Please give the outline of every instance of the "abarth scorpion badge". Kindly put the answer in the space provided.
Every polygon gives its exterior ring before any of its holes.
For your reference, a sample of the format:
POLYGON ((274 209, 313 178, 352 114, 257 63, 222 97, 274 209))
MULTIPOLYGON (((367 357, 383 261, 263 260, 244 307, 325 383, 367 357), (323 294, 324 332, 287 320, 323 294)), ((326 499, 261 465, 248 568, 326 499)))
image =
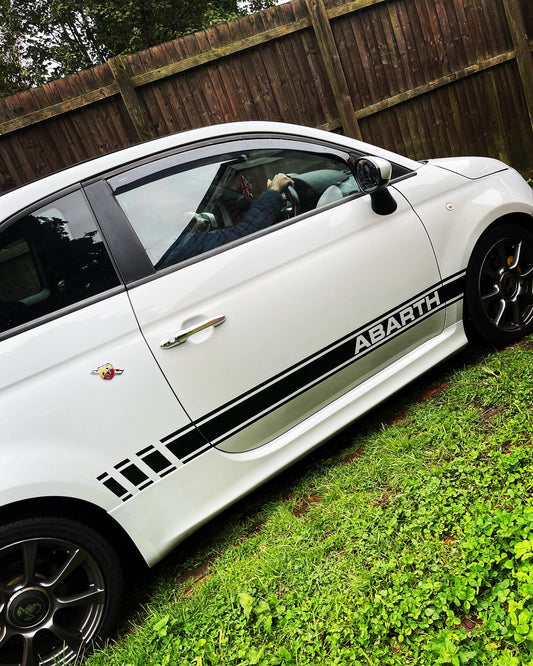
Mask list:
POLYGON ((91 374, 95 375, 99 375, 103 380, 109 380, 113 379, 115 375, 120 375, 125 371, 122 369, 115 368, 112 364, 108 363, 100 366, 95 370, 91 370, 91 374))

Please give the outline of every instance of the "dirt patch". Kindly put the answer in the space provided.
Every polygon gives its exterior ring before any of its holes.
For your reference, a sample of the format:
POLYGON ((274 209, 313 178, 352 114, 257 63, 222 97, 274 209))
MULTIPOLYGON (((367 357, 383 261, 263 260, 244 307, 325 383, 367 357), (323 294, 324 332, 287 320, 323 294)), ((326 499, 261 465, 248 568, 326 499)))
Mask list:
POLYGON ((467 617, 463 618, 457 628, 463 627, 468 633, 474 631, 475 627, 481 625, 482 621, 476 616, 469 618, 467 617))
POLYGON ((391 500, 397 493, 391 490, 386 490, 388 491, 384 491, 380 498, 374 503, 376 507, 377 506, 381 508, 385 508, 390 502, 391 500))
POLYGON ((357 461, 361 458, 363 457, 364 453, 365 453, 364 448, 362 448, 357 451, 349 454, 341 458, 340 462, 343 464, 349 464, 357 461))
POLYGON ((266 521, 262 520, 256 522, 247 529, 241 537, 237 540, 236 545, 240 545, 249 538, 256 535, 260 533, 263 525, 266 521))
POLYGON ((482 420, 486 422, 490 421, 494 419, 504 412, 506 411, 506 407, 498 407, 496 408, 488 408, 483 411, 481 415, 482 420))
POLYGON ((216 557, 212 557, 191 569, 181 572, 178 578, 178 582, 182 584, 188 582, 189 584, 184 593, 186 597, 190 596, 200 584, 206 581, 210 576, 209 570, 216 557))
POLYGON ((444 382, 437 386, 432 387, 423 392, 420 397, 420 401, 425 401, 442 392, 449 386, 449 382, 444 382))
POLYGON ((314 503, 320 502, 322 499, 322 495, 313 495, 299 501, 292 509, 292 514, 298 518, 307 513, 311 505, 314 503))

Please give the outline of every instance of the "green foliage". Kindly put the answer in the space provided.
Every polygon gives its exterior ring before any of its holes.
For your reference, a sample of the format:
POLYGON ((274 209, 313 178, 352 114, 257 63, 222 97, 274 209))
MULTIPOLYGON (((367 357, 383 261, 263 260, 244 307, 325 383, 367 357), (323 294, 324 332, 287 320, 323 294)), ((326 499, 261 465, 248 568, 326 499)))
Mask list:
POLYGON ((500 353, 484 354, 479 363, 460 369, 456 359, 448 376, 439 378, 447 387, 422 404, 404 394, 405 405, 398 405, 397 398, 327 446, 321 454, 301 464, 301 477, 295 482, 283 477, 241 504, 232 514, 215 522, 216 541, 195 556, 210 560, 209 574, 195 585, 178 579, 171 565, 160 576, 159 588, 137 626, 125 639, 88 659, 87 666, 102 664, 184 665, 387 666, 481 665, 510 666, 533 665, 533 454, 530 426, 533 420, 532 343, 527 342, 500 353), (401 412, 403 417, 387 427, 380 427, 380 421, 401 412))
POLYGON ((250 11, 255 11, 273 5, 275 0, 256 0, 240 6, 239 0, 108 0, 37 0, 29 4, 25 0, 0 0, 0 74, 4 77, 0 88, 0 95, 7 95, 30 86, 40 85, 45 82, 103 62, 114 55, 133 53, 215 24, 233 19, 250 11))

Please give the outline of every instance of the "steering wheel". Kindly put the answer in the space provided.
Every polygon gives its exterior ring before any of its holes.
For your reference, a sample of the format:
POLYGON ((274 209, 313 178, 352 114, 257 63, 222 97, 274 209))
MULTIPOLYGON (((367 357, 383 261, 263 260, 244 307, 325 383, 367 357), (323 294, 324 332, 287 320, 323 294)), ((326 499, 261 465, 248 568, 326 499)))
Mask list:
POLYGON ((216 217, 211 213, 207 213, 194 213, 191 220, 187 225, 183 231, 190 232, 207 232, 217 228, 216 217))
POLYGON ((283 197, 285 202, 283 210, 284 214, 288 217, 294 217, 298 215, 300 211, 300 202, 298 194, 296 190, 293 185, 288 185, 283 192, 283 197))

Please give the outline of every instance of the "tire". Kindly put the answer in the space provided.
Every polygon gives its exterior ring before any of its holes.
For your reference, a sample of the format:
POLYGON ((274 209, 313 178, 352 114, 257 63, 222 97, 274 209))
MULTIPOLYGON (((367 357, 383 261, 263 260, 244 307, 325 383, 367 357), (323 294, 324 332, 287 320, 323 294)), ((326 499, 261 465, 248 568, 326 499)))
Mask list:
POLYGON ((115 552, 102 537, 91 529, 72 520, 50 517, 16 521, 0 527, 0 664, 27 666, 56 666, 74 662, 88 650, 95 639, 102 637, 113 627, 120 606, 123 586, 121 568, 115 552))
POLYGON ((519 339, 533 330, 533 232, 517 224, 509 223, 491 229, 480 239, 473 252, 467 270, 467 279, 465 296, 466 308, 471 323, 481 337, 498 346, 506 345, 519 339))

